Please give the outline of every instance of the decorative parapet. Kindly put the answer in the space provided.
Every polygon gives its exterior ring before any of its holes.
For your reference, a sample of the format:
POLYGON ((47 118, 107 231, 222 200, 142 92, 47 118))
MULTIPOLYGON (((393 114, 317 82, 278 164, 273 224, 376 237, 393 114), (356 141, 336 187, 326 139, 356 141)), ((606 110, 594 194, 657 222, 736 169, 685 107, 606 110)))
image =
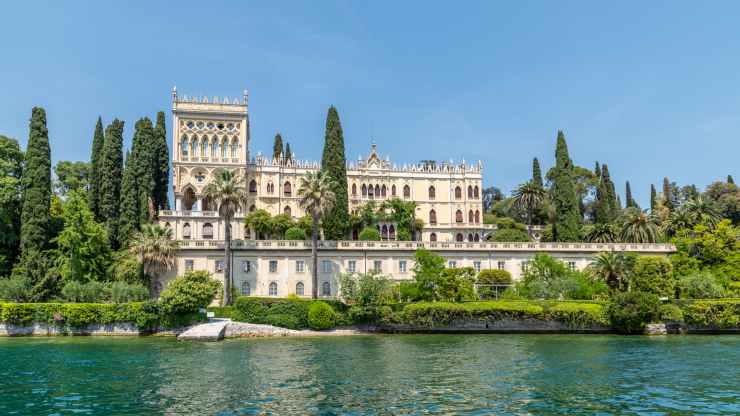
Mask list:
MULTIPOLYGON (((495 243, 489 242, 423 242, 401 241, 318 241, 318 248, 326 250, 396 250, 400 251, 424 248, 434 251, 500 251, 509 252, 513 251, 522 252, 588 252, 595 253, 608 251, 623 252, 664 253, 671 253, 677 251, 672 244, 638 244, 616 243, 524 243, 514 242, 510 243, 500 242, 495 243)), ((311 241, 275 240, 232 240, 232 249, 297 250, 306 250, 311 248, 311 241)), ((180 240, 180 248, 211 248, 218 247, 223 248, 224 240, 180 240)))
POLYGON ((242 98, 236 97, 234 98, 213 96, 212 99, 206 96, 198 97, 196 96, 178 95, 176 87, 173 87, 172 94, 172 100, 173 104, 180 103, 203 104, 229 105, 244 106, 248 106, 248 91, 244 89, 242 98))

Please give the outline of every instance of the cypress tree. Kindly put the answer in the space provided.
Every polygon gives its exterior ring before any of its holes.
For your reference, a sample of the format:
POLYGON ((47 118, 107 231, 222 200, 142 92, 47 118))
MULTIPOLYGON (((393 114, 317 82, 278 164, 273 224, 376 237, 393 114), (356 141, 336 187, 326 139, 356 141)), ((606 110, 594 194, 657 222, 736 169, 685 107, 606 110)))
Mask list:
POLYGON ((338 113, 335 107, 331 106, 328 111, 326 120, 325 141, 322 158, 322 170, 333 179, 336 199, 334 206, 327 216, 322 221, 325 238, 329 240, 340 240, 345 238, 348 230, 349 221, 345 150, 343 133, 338 113))
POLYGON ((671 185, 668 178, 664 176, 663 183, 663 197, 665 204, 666 208, 673 209, 673 197, 671 189, 671 185))
POLYGON ((606 164, 603 164, 601 169, 603 182, 605 182, 606 186, 607 195, 606 196, 606 201, 608 205, 608 209, 610 210, 610 215, 612 219, 616 217, 617 212, 621 209, 620 204, 617 199, 617 195, 614 183, 613 182, 610 177, 610 173, 606 164))
POLYGON ((154 181, 153 202, 156 210, 169 209, 168 195, 169 181, 169 151, 167 143, 165 117, 165 113, 161 110, 157 115, 156 125, 153 132, 153 142, 154 153, 153 158, 155 166, 154 174, 155 176, 154 181))
POLYGON ((285 159, 288 160, 292 160, 292 152, 291 150, 290 143, 288 142, 285 147, 285 159))
POLYGON ((597 178, 601 178, 602 174, 599 162, 597 161, 596 160, 595 165, 594 173, 597 178))
POLYGON ((728 175, 727 178, 727 183, 730 184, 734 184, 734 180, 732 176, 730 175, 728 175))
POLYGON ((652 211, 656 210, 657 204, 657 193, 654 184, 651 184, 650 204, 651 210, 652 211))
POLYGON ((626 198, 626 206, 627 208, 632 207, 636 207, 637 205, 634 200, 632 196, 631 186, 629 181, 626 181, 626 194, 625 192, 626 198))
POLYGON ((20 243, 22 254, 39 253, 44 250, 48 242, 49 236, 47 232, 51 219, 50 215, 51 195, 51 169, 50 150, 45 110, 39 107, 33 107, 30 125, 29 138, 25 158, 25 167, 22 174, 22 183, 24 190, 21 213, 21 222, 20 243))
POLYGON ((283 145, 282 138, 279 132, 275 134, 273 149, 273 158, 279 161, 283 154, 283 145))
POLYGON ((541 189, 543 188, 543 180, 540 166, 539 162, 537 158, 533 158, 532 175, 532 180, 534 185, 541 189))
POLYGON ((118 229, 121 185, 123 170, 123 136, 124 122, 116 119, 106 128, 105 135, 105 143, 103 149, 101 167, 100 200, 100 209, 101 217, 105 222, 109 240, 113 249, 118 249, 118 229))
POLYGON ((556 218, 553 227, 553 237, 555 241, 578 241, 580 237, 580 227, 582 219, 579 210, 579 203, 577 194, 575 189, 574 170, 572 162, 569 156, 567 146, 564 135, 562 131, 558 131, 556 151, 556 167, 555 165, 551 190, 553 203, 555 210, 556 218))
POLYGON ((153 142, 152 122, 147 117, 137 121, 131 149, 127 154, 125 167, 121 189, 121 199, 118 232, 118 242, 120 247, 125 247, 130 237, 135 231, 139 230, 141 225, 149 221, 149 201, 153 199, 153 191, 158 170, 152 155, 151 149, 153 142))
POLYGON ((91 163, 89 184, 88 203, 91 211, 96 219, 97 220, 101 220, 100 209, 100 196, 101 166, 102 155, 104 144, 104 132, 101 117, 98 117, 94 133, 91 155, 91 163))

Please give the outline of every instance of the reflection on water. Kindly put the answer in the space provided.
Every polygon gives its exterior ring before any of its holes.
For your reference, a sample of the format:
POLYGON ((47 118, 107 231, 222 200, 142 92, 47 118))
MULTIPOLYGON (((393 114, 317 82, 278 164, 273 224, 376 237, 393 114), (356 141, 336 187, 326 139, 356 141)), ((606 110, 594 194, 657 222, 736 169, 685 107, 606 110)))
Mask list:
POLYGON ((0 339, 0 414, 220 414, 467 414, 578 413, 739 414, 740 406, 740 337, 700 336, 646 337, 544 335, 391 335, 324 338, 231 340, 218 343, 186 343, 167 338, 26 338, 0 339))

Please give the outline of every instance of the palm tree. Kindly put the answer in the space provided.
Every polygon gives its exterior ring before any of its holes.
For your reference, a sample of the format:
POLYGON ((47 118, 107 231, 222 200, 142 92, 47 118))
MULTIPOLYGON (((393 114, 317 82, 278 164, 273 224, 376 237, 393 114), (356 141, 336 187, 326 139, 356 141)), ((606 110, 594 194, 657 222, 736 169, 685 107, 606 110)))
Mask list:
POLYGON ((708 201, 700 196, 696 196, 696 197, 686 202, 682 208, 694 222, 694 225, 700 224, 704 224, 711 229, 715 227, 721 218, 720 214, 715 209, 708 201))
POLYGON ((593 243, 612 243, 617 240, 617 236, 614 230, 614 226, 611 224, 604 224, 600 223, 594 225, 592 229, 587 233, 586 238, 587 241, 593 243))
POLYGON ((155 295, 154 283, 158 274, 167 270, 174 266, 178 245, 177 241, 172 239, 172 233, 170 228, 166 228, 153 224, 143 224, 141 230, 134 233, 130 241, 129 250, 132 254, 136 255, 143 268, 143 272, 149 277, 149 288, 151 298, 155 295))
POLYGON ((203 192, 206 198, 210 199, 218 208, 219 216, 224 220, 224 234, 225 238, 224 251, 224 305, 231 305, 231 266, 230 262, 231 252, 230 244, 231 240, 231 222, 239 207, 245 205, 247 200, 247 192, 245 184, 245 179, 230 171, 224 170, 218 172, 211 183, 207 185, 203 192))
POLYGON ((544 189, 537 185, 533 181, 529 181, 521 185, 513 192, 513 203, 515 208, 526 212, 527 214, 528 232, 531 238, 532 232, 532 222, 534 210, 541 206, 545 198, 545 193, 544 189))
POLYGON ((631 260, 622 253, 608 252, 603 252, 597 255, 589 267, 592 273, 596 276, 604 280, 609 287, 614 290, 627 290, 629 273, 631 266, 631 260))
POLYGON ((661 227, 664 234, 668 237, 675 236, 679 230, 686 229, 692 229, 695 224, 694 219, 687 209, 679 209, 677 210, 671 211, 667 218, 663 222, 661 227))
POLYGON ((334 185, 333 181, 328 175, 320 171, 309 173, 302 179, 297 194, 299 198, 299 204, 312 217, 312 256, 313 260, 312 269, 312 298, 318 298, 318 280, 317 249, 319 221, 323 217, 333 208, 336 200, 336 196, 332 190, 334 185))
POLYGON ((655 243, 658 239, 659 235, 659 231, 657 223, 654 217, 646 212, 648 211, 642 211, 636 208, 631 208, 626 211, 620 237, 623 242, 630 243, 655 243))

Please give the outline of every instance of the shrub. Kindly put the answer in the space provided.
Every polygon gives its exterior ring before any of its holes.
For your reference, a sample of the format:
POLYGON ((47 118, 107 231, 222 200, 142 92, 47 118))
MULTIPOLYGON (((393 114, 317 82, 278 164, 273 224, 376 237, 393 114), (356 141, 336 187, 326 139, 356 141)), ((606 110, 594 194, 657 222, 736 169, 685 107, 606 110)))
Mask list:
POLYGON ((580 328, 584 328, 590 325, 608 326, 609 320, 606 314, 606 310, 602 304, 596 303, 559 302, 546 310, 551 319, 567 323, 570 326, 575 329, 580 328))
POLYGON ((729 300, 710 300, 694 301, 688 304, 683 310, 685 322, 690 325, 720 328, 724 328, 737 327, 740 323, 740 300, 736 299, 729 300))
POLYGON ((496 297, 500 291, 506 288, 496 287, 497 286, 504 286, 512 284, 512 277, 509 271, 497 269, 484 269, 479 272, 477 279, 478 294, 484 299, 496 297))
POLYGON ((610 323, 613 329, 620 333, 629 334, 642 333, 646 324, 655 320, 658 316, 659 300, 657 296, 651 293, 632 291, 634 292, 617 293, 613 298, 607 310, 610 323))
POLYGON ((172 314, 183 314, 197 312, 201 307, 205 307, 212 302, 215 297, 221 290, 221 283, 211 278, 211 274, 206 271, 188 271, 184 275, 173 280, 162 293, 160 298, 160 302, 164 312, 172 314))
POLYGON ((503 229, 499 229, 493 232, 491 236, 488 239, 488 241, 499 242, 527 242, 531 241, 526 231, 524 231, 514 228, 507 228, 503 229))
POLYGON ((273 314, 265 316, 265 323, 275 326, 284 328, 293 329, 298 329, 302 328, 300 320, 295 316, 288 314, 273 314))
POLYGON ((234 308, 235 312, 232 313, 232 319, 239 321, 261 324, 267 324, 276 325, 267 317, 277 315, 285 315, 292 316, 295 320, 296 324, 296 328, 308 328, 308 313, 309 305, 311 301, 302 299, 261 298, 255 297, 240 297, 235 301, 234 308))
POLYGON ((707 271, 702 272, 697 272, 680 278, 678 282, 678 287, 681 298, 698 299, 703 299, 722 298, 726 295, 724 287, 718 281, 714 275, 707 271))
POLYGON ((372 227, 366 227, 360 232, 358 237, 360 241, 380 241, 380 234, 378 230, 376 228, 372 227))
POLYGON ((662 322, 683 322, 683 313, 680 307, 676 305, 672 304, 665 304, 660 306, 658 310, 659 318, 662 322))
POLYGON ((417 283, 415 282, 399 282, 399 297, 401 302, 412 302, 416 301, 423 300, 424 296, 417 283))
POLYGON ((303 228, 295 227, 289 227, 285 232, 285 239, 288 240, 307 240, 307 236, 306 232, 303 228))
POLYGON ((412 240, 412 236, 410 232, 408 230, 404 229, 400 229, 397 233, 397 237, 396 235, 398 241, 410 241, 412 240))
POLYGON ((113 282, 110 286, 110 300, 114 303, 124 303, 138 301, 145 301, 148 297, 149 293, 147 288, 140 284, 131 284, 124 282, 113 282))
POLYGON ((327 304, 321 301, 311 302, 308 311, 308 321, 309 327, 315 330, 321 330, 333 328, 336 324, 336 312, 327 304))
POLYGON ((15 276, 17 277, 0 278, 0 299, 8 300, 17 302, 21 302, 29 300, 31 293, 31 287, 29 279, 24 276, 15 276))
POLYGON ((475 273, 473 268, 447 268, 442 271, 437 288, 437 295, 440 300, 445 301, 458 302, 472 300, 476 299, 474 290, 475 278, 475 273))
POLYGON ((672 266, 670 262, 667 258, 659 256, 642 256, 637 258, 635 263, 631 280, 631 288, 637 291, 651 293, 661 297, 673 298, 675 295, 675 280, 672 271, 672 266))
POLYGON ((340 280, 341 294, 344 300, 353 303, 365 306, 370 305, 379 305, 389 303, 396 300, 393 283, 388 276, 376 272, 372 272, 359 274, 345 273, 340 275, 340 280))

